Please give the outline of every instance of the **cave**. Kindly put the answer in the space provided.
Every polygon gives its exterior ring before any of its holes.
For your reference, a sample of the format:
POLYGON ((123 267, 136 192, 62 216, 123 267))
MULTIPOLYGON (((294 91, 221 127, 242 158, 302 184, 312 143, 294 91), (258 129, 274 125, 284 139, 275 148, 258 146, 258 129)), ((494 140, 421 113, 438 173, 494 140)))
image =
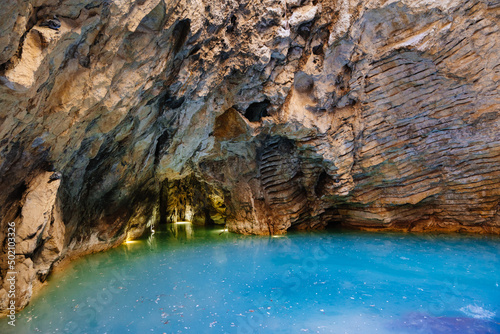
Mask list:
POLYGON ((87 0, 4 1, 0 17, 0 291, 0 333, 209 333, 500 333, 499 245, 500 237, 500 58, 498 1, 468 0, 432 1, 395 0, 248 2, 243 1, 87 0))
POLYGON ((270 105, 270 101, 267 99, 263 100, 265 101, 251 103, 245 111, 244 114, 245 118, 246 118, 251 122, 260 122, 263 117, 269 116, 267 109, 270 105))

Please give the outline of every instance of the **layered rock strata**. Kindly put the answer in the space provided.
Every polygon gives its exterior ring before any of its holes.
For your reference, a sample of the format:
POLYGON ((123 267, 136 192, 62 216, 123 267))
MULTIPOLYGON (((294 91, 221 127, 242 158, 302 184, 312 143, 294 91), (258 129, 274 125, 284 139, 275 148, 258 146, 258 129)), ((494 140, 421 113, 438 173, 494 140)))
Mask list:
MULTIPOLYGON (((199 1, 129 0, 115 1, 26 0, 5 2, 0 21, 0 245, 6 250, 7 222, 17 223, 17 265, 21 276, 17 307, 24 308, 36 286, 61 258, 102 250, 144 233, 154 224, 188 220, 201 224, 222 222, 233 232, 253 234, 281 234, 292 228, 314 229, 335 223, 359 228, 428 231, 432 230, 500 233, 500 126, 499 107, 500 55, 499 36, 500 2, 495 0, 431 0, 199 1)), ((7 306, 5 274, 8 260, 1 258, 0 311, 7 306)))

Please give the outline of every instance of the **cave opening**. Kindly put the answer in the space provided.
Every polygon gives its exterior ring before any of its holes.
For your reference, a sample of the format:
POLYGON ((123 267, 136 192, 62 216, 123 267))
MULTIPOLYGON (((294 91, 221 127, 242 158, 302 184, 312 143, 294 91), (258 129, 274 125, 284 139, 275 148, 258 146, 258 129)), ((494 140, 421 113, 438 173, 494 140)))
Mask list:
POLYGON ((269 116, 268 110, 266 109, 270 106, 270 102, 267 98, 263 101, 259 102, 255 102, 249 105, 244 114, 245 118, 246 118, 251 122, 260 122, 263 117, 269 116))
POLYGON ((338 231, 344 228, 344 226, 341 220, 331 220, 327 222, 326 228, 327 230, 338 231))
POLYGON ((219 190, 200 180, 193 174, 182 179, 176 180, 167 180, 163 181, 160 189, 159 212, 159 217, 158 224, 165 225, 181 222, 188 222, 200 226, 225 225, 225 213, 226 207, 224 203, 224 196, 219 190))

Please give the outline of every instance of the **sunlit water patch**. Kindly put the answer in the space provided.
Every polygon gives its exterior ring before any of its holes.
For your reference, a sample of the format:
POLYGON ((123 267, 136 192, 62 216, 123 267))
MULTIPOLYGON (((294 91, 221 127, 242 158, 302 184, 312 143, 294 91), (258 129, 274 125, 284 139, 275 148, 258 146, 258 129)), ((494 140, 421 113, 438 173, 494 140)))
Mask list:
POLYGON ((287 333, 500 333, 500 241, 498 237, 479 236, 392 234, 349 232, 294 233, 278 238, 236 235, 219 228, 194 228, 188 224, 178 224, 156 233, 149 239, 130 242, 110 251, 85 257, 74 262, 66 269, 51 276, 48 284, 26 309, 17 315, 16 327, 12 329, 4 318, 0 322, 0 333, 287 333))

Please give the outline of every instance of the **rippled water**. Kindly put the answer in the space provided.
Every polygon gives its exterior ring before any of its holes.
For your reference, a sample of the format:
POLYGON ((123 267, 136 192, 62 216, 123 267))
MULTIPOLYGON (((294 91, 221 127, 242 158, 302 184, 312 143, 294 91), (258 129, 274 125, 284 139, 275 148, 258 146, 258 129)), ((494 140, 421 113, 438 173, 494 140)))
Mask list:
POLYGON ((363 233, 338 231, 290 234, 284 237, 263 237, 234 235, 219 229, 196 228, 186 225, 171 225, 168 231, 158 232, 151 238, 126 244, 106 252, 85 257, 72 263, 69 268, 50 277, 49 284, 18 317, 16 328, 9 327, 4 318, 0 322, 1 333, 217 333, 500 333, 500 241, 498 237, 477 236, 363 233))

